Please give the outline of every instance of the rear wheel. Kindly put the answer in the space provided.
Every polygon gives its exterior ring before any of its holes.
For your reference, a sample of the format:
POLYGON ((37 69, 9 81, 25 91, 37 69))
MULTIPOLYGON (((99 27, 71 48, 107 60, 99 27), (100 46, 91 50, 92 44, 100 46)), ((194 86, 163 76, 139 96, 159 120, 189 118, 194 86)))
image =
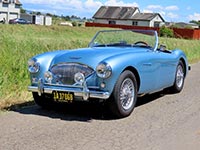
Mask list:
POLYGON ((176 72, 175 78, 174 85, 170 88, 171 92, 176 93, 178 93, 182 91, 184 85, 185 75, 185 69, 184 65, 182 61, 180 61, 177 67, 176 72))
POLYGON ((120 76, 114 88, 114 90, 110 99, 110 108, 113 114, 119 118, 125 117, 130 115, 134 108, 137 100, 137 83, 135 75, 130 71, 126 70, 120 76))

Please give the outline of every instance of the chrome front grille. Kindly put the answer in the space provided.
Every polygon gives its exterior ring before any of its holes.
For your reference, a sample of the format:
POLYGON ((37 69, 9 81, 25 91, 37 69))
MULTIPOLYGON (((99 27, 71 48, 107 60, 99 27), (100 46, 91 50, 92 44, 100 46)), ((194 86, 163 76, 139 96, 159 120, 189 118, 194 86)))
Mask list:
POLYGON ((56 77, 56 82, 61 82, 62 84, 69 85, 73 85, 75 83, 74 79, 74 75, 79 72, 84 74, 87 79, 87 75, 88 76, 94 72, 94 70, 88 66, 82 64, 72 63, 62 63, 60 64, 54 65, 50 70, 52 73, 54 77, 55 79, 56 77))

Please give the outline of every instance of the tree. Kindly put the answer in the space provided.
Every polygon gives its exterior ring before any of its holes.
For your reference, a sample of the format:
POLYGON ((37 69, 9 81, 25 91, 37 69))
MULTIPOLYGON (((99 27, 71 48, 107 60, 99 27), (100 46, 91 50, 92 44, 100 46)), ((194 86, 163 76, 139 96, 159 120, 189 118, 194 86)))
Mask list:
POLYGON ((174 37, 174 33, 173 30, 164 26, 163 25, 160 29, 160 36, 163 37, 174 37))
POLYGON ((40 12, 36 12, 36 15, 42 15, 42 13, 40 12))
POLYGON ((26 13, 26 10, 21 7, 20 8, 20 13, 26 13))
POLYGON ((53 14, 49 13, 47 13, 46 16, 51 16, 52 18, 53 14))
POLYGON ((189 22, 192 23, 197 24, 200 28, 200 20, 198 21, 193 20, 189 22))

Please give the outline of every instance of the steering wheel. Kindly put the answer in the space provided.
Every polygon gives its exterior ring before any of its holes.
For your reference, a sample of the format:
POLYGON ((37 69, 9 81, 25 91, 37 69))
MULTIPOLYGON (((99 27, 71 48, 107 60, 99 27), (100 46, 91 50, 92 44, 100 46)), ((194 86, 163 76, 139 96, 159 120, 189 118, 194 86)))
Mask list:
POLYGON ((148 44, 146 42, 142 41, 138 41, 134 43, 135 45, 142 44, 146 46, 148 46, 148 44))

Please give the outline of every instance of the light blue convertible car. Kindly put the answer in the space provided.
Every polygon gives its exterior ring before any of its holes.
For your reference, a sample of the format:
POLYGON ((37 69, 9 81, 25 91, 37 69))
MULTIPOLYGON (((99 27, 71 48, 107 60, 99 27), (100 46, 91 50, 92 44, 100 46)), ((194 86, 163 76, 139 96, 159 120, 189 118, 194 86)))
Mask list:
POLYGON ((181 91, 184 85, 184 81, 189 69, 187 58, 183 51, 178 49, 172 50, 167 50, 165 46, 159 44, 157 32, 150 30, 109 30, 107 31, 99 31, 94 37, 87 48, 83 48, 74 50, 60 50, 46 53, 35 56, 28 61, 28 67, 31 79, 31 84, 27 89, 33 93, 34 100, 37 104, 43 107, 46 107, 58 102, 67 102, 72 103, 75 101, 92 101, 96 100, 106 102, 108 103, 113 114, 119 117, 125 117, 131 114, 135 106, 138 96, 151 93, 157 92, 167 88, 176 94, 181 91))

